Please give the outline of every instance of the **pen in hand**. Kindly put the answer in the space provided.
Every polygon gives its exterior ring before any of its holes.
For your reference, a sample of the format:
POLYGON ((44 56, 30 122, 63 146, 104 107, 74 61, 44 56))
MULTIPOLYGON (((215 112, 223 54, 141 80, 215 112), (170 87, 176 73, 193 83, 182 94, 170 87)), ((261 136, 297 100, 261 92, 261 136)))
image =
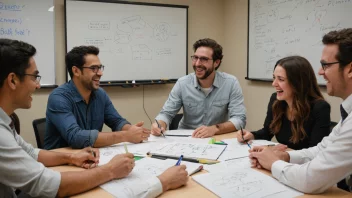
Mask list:
POLYGON ((191 176, 196 173, 202 170, 203 169, 203 165, 200 165, 197 169, 190 173, 189 176, 191 176))
POLYGON ((160 125, 158 121, 158 120, 155 119, 156 123, 157 123, 158 127, 160 130, 163 137, 165 137, 164 133, 163 133, 160 125))
POLYGON ((126 143, 124 143, 124 147, 126 154, 129 153, 127 147, 126 143))
POLYGON ((241 131, 242 139, 248 146, 251 150, 251 147, 249 143, 247 143, 249 142, 244 139, 244 134, 243 129, 241 126, 241 131))
MULTIPOLYGON (((92 154, 94 158, 96 157, 96 153, 94 152, 92 148, 93 148, 93 144, 92 146, 89 146, 91 154, 92 154)), ((90 164, 88 168, 89 170, 90 168, 95 162, 90 160, 89 160, 89 164, 90 164)))
POLYGON ((93 148, 93 144, 91 147, 90 145, 90 151, 94 158, 95 156, 96 158, 96 155, 92 148, 93 148))
POLYGON ((175 165, 175 166, 179 166, 181 163, 183 156, 184 155, 181 155, 176 164, 175 165))

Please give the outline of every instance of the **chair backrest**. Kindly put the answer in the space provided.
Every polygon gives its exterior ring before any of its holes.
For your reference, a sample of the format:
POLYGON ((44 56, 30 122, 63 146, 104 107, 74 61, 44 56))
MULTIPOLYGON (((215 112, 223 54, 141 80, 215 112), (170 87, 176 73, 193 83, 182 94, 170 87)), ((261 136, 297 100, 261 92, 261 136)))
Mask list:
POLYGON ((183 114, 176 114, 176 115, 171 122, 169 128, 169 130, 174 130, 178 129, 178 127, 179 123, 183 116, 183 114))
POLYGON ((14 124, 16 132, 18 133, 16 134, 20 134, 20 122, 18 117, 16 113, 15 112, 11 114, 10 117, 12 120, 14 124))
POLYGON ((330 123, 330 131, 332 131, 332 129, 339 123, 332 121, 330 123))
POLYGON ((37 143, 37 147, 39 148, 43 148, 44 144, 44 136, 46 128, 46 118, 41 118, 33 121, 32 123, 34 130, 37 143))

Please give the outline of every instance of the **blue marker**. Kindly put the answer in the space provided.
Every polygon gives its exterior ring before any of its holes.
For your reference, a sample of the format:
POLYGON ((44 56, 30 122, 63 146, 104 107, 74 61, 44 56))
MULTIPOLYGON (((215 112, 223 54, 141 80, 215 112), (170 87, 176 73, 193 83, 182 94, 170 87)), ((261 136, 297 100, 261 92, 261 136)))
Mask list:
POLYGON ((241 133, 243 141, 247 144, 250 149, 251 149, 251 147, 249 143, 247 142, 249 141, 244 140, 244 138, 243 133, 244 135, 243 130, 241 126, 241 133))
POLYGON ((175 166, 179 166, 182 160, 183 156, 184 155, 181 155, 177 162, 175 166))

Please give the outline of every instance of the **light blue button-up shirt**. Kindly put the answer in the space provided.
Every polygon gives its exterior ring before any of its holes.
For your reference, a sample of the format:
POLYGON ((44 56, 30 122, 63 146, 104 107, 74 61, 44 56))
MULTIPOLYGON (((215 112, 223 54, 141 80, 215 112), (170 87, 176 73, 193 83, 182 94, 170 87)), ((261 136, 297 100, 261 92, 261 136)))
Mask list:
POLYGON ((244 104, 244 100, 241 87, 236 77, 226 73, 217 71, 215 77, 212 90, 207 96, 201 89, 201 88, 194 73, 192 73, 179 79, 176 83, 171 92, 161 111, 155 119, 164 121, 168 126, 181 107, 183 107, 183 117, 179 124, 179 129, 195 129, 203 125, 209 126, 229 121, 233 123, 236 128, 245 127, 246 121, 246 110, 244 104))

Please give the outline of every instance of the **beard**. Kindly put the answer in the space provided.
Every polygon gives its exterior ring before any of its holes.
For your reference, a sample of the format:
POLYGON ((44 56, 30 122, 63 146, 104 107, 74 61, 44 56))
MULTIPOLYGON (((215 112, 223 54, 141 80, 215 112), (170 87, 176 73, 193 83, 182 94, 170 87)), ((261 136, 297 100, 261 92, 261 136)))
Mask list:
POLYGON ((87 89, 91 91, 94 91, 98 89, 99 87, 100 86, 96 87, 94 86, 94 82, 95 83, 93 79, 97 77, 94 76, 90 81, 82 81, 83 86, 87 89))
POLYGON ((200 69, 205 70, 205 74, 203 76, 199 77, 196 76, 198 79, 203 80, 210 76, 214 71, 215 69, 213 64, 213 67, 209 69, 208 69, 204 66, 193 66, 194 71, 196 72, 197 68, 202 68, 200 69))

